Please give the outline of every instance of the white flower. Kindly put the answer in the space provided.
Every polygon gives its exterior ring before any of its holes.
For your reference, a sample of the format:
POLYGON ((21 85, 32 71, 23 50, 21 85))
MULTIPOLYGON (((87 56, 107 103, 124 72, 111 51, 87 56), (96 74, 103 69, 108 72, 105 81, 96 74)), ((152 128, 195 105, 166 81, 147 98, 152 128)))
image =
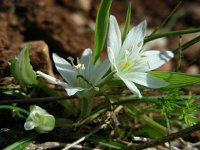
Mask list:
POLYGON ((160 88, 168 85, 168 83, 161 79, 150 75, 146 72, 156 69, 171 59, 175 55, 170 51, 160 51, 150 50, 146 51, 142 49, 144 39, 146 30, 146 21, 141 22, 140 24, 132 28, 127 35, 123 43, 121 39, 121 33, 117 22, 115 16, 110 16, 110 20, 108 38, 108 48, 107 46, 108 55, 111 65, 111 69, 116 72, 116 76, 121 79, 132 92, 136 94, 141 98, 142 96, 135 84, 139 84, 147 87, 154 88, 160 88))
POLYGON ((84 51, 80 60, 77 57, 77 65, 75 65, 73 61, 74 61, 73 58, 69 58, 71 63, 71 64, 67 61, 56 54, 54 52, 53 56, 53 60, 58 71, 64 79, 67 82, 62 81, 43 73, 37 70, 37 74, 38 74, 49 81, 50 82, 54 84, 60 85, 64 87, 69 96, 73 95, 78 92, 90 89, 94 86, 100 84, 103 79, 104 76, 108 70, 110 66, 108 60, 106 60, 101 63, 97 65, 94 65, 94 62, 92 56, 92 50, 88 48, 84 51))
POLYGON ((30 107, 30 113, 24 125, 25 130, 30 130, 35 129, 37 132, 42 133, 46 133, 54 129, 55 125, 55 119, 53 115, 51 115, 45 110, 38 106, 34 105, 30 107))

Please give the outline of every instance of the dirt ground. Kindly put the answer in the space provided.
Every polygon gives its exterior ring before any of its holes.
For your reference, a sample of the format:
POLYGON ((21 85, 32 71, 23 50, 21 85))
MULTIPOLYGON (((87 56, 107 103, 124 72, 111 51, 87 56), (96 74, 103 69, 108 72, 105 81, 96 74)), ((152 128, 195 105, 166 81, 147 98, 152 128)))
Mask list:
MULTIPOLYGON (((95 17, 100 0, 42 0, 38 1, 32 0, 0 0, 0 85, 4 85, 13 82, 13 79, 9 79, 10 75, 9 66, 8 62, 17 55, 21 47, 28 42, 35 42, 38 46, 32 47, 31 62, 35 70, 43 70, 48 73, 53 74, 51 67, 51 61, 48 57, 54 52, 66 58, 69 56, 80 56, 83 50, 88 47, 92 48, 94 41, 94 35, 95 17), (44 55, 37 51, 43 50, 47 43, 49 51, 47 50, 44 55)), ((148 0, 114 0, 111 9, 111 13, 117 17, 118 21, 122 27, 125 20, 126 10, 129 3, 132 3, 132 25, 134 25, 145 19, 147 20, 149 32, 153 30, 157 26, 169 15, 179 2, 178 0, 156 0, 152 1, 148 0)), ((186 29, 200 27, 200 0, 183 0, 183 1, 176 13, 166 25, 163 31, 186 29)), ((181 68, 181 71, 195 74, 200 73, 200 43, 197 43, 184 52, 181 68)), ((160 50, 173 50, 177 48, 179 39, 176 37, 171 37, 153 44, 152 48, 160 50)), ((166 71, 173 71, 175 67, 176 59, 175 59, 160 69, 166 71)), ((182 43, 184 43, 199 35, 200 33, 183 36, 182 39, 182 43)))

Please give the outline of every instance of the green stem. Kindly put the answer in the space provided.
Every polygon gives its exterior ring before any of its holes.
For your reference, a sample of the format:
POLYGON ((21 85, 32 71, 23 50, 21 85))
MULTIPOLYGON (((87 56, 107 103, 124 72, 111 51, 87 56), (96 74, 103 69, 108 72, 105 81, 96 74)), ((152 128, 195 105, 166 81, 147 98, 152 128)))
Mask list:
MULTIPOLYGON (((130 95, 132 96, 120 97, 118 101, 111 103, 107 104, 109 103, 100 106, 99 105, 98 110, 102 109, 106 109, 113 108, 113 109, 117 106, 121 105, 125 106, 123 105, 134 104, 147 103, 160 104, 160 101, 159 103, 158 99, 166 96, 167 95, 159 96, 152 96, 144 97, 140 99, 139 99, 134 95, 130 95)), ((188 96, 181 96, 181 99, 187 99, 190 97, 188 96)), ((182 103, 178 103, 178 105, 182 106, 183 105, 182 103)), ((196 98, 200 98, 199 94, 198 96, 197 94, 196 98)))
MULTIPOLYGON (((165 111, 164 116, 166 121, 167 129, 168 133, 166 134, 170 135, 171 126, 170 123, 169 119, 165 111)), ((170 141, 168 142, 169 146, 169 149, 172 150, 172 146, 170 141)))
POLYGON ((81 118, 85 118, 90 115, 92 108, 92 100, 93 102, 92 98, 90 99, 91 98, 86 98, 84 97, 80 99, 81 112, 80 117, 81 118))
POLYGON ((108 108, 106 109, 105 107, 104 109, 100 109, 100 110, 94 112, 87 117, 82 120, 79 120, 79 122, 73 124, 74 127, 77 127, 82 125, 86 123, 91 121, 92 120, 93 120, 103 113, 108 110, 108 108))
MULTIPOLYGON (((139 119, 147 124, 153 128, 159 130, 161 133, 166 134, 167 134, 167 129, 161 125, 154 121, 150 118, 147 116, 143 114, 140 114, 139 117, 139 119)), ((106 104, 108 105, 105 105, 99 109, 95 112, 89 115, 89 116, 82 120, 79 120, 79 122, 75 123, 74 126, 79 126, 83 124, 92 120, 109 109, 110 109, 110 105, 106 104)), ((116 102, 111 104, 114 108, 114 106, 118 106, 119 104, 126 104, 136 102, 136 103, 140 101, 135 101, 130 98, 134 98, 132 97, 128 97, 128 98, 127 102, 123 103, 123 100, 119 101, 121 102, 116 102)), ((128 111, 130 111, 131 114, 136 115, 140 113, 140 112, 137 108, 133 107, 130 108, 131 105, 127 105, 125 106, 128 111)), ((151 98, 153 99, 153 97, 151 98)), ((155 96, 154 98, 155 100, 155 96)), ((148 102, 147 100, 146 102, 148 102)), ((153 101, 155 102, 157 101, 153 101)), ((88 106, 87 104, 86 106, 88 106)))
POLYGON ((29 115, 29 112, 26 110, 15 106, 5 105, 0 105, 0 109, 6 109, 13 110, 24 113, 25 115, 29 115))
MULTIPOLYGON (((181 47, 182 51, 186 49, 191 46, 200 41, 200 36, 197 36, 197 37, 189 41, 183 45, 181 47)), ((177 54, 179 50, 179 46, 177 49, 172 52, 175 54, 177 54)))
POLYGON ((77 75, 77 78, 80 78, 84 80, 86 84, 87 83, 90 87, 91 85, 91 89, 86 90, 78 92, 77 95, 78 96, 80 100, 81 110, 80 118, 82 119, 88 117, 90 114, 92 110, 93 99, 97 91, 98 92, 99 90, 100 89, 94 86, 93 85, 93 84, 88 81, 85 77, 81 75, 77 75))
POLYGON ((179 45, 178 52, 178 60, 176 68, 176 72, 180 72, 179 71, 181 65, 182 55, 182 48, 181 43, 182 37, 183 36, 179 35, 179 40, 178 47, 179 45))
POLYGON ((195 28, 197 29, 183 30, 174 31, 158 34, 156 34, 145 37, 144 43, 146 43, 153 40, 164 37, 172 36, 176 35, 180 35, 193 33, 200 32, 200 28, 195 28))
POLYGON ((131 105, 126 105, 125 108, 129 113, 133 115, 139 117, 137 118, 151 127, 155 129, 160 131, 161 133, 166 134, 168 133, 167 129, 163 126, 153 120, 149 117, 144 114, 141 114, 141 111, 131 105))

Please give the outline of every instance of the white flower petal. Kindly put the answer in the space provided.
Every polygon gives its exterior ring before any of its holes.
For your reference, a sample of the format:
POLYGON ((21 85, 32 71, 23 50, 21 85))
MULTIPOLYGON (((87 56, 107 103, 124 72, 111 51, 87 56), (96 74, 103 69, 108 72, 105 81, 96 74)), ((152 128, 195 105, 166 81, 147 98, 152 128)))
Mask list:
POLYGON ((90 48, 86 48, 88 49, 85 49, 82 55, 81 59, 82 63, 86 66, 90 66, 87 64, 91 63, 89 62, 93 60, 91 60, 92 56, 92 50, 90 48))
POLYGON ((57 79, 44 73, 40 71, 37 71, 37 74, 49 81, 50 83, 59 85, 64 87, 65 88, 69 86, 67 83, 57 79))
POLYGON ((173 52, 169 51, 162 51, 148 50, 150 51, 144 51, 142 54, 142 56, 143 57, 139 58, 134 67, 134 71, 140 71, 138 70, 146 72, 149 71, 156 69, 164 64, 168 61, 172 59, 174 56, 173 52))
POLYGON ((95 67, 93 63, 92 52, 93 51, 89 48, 85 49, 82 55, 81 59, 81 63, 84 64, 85 68, 83 77, 84 76, 87 77, 89 79, 92 77, 91 70, 94 70, 94 66, 95 67))
POLYGON ((55 64, 56 68, 61 75, 64 79, 65 80, 70 84, 75 84, 76 82, 75 80, 76 72, 69 62, 66 61, 66 60, 54 53, 53 54, 53 60, 55 64))
POLYGON ((80 91, 83 91, 85 89, 78 87, 72 87, 74 88, 70 87, 72 88, 65 88, 66 91, 69 96, 71 96, 75 94, 80 91))
POLYGON ((109 46, 112 50, 116 52, 116 53, 120 51, 121 47, 121 33, 117 22, 115 17, 111 15, 110 18, 109 26, 108 37, 108 48, 109 46))
MULTIPOLYGON (((122 39, 119 36, 118 32, 114 33, 112 33, 114 29, 115 29, 113 24, 117 24, 116 20, 113 16, 114 19, 110 21, 110 28, 111 28, 108 36, 109 40, 107 49, 108 53, 108 57, 110 61, 112 71, 115 71, 117 76, 123 80, 123 81, 129 89, 140 97, 142 97, 139 90, 137 88, 134 83, 138 84, 152 88, 159 88, 164 87, 168 85, 168 83, 163 80, 150 75, 146 73, 146 72, 150 71, 159 67, 169 60, 174 57, 173 53, 169 51, 143 51, 142 48, 146 30, 147 23, 144 21, 130 30, 120 50, 118 50, 119 44, 117 44, 116 39, 122 39), (113 35, 117 35, 114 40, 112 36, 113 35)), ((121 32, 120 35, 121 37, 121 32)))
POLYGON ((142 22, 138 25, 132 28, 129 32, 122 46, 122 49, 120 49, 125 51, 126 50, 130 52, 128 53, 132 53, 131 54, 134 60, 135 56, 136 58, 141 49, 143 45, 143 41, 146 33, 146 29, 147 25, 146 20, 142 22))
POLYGON ((46 74, 42 72, 38 71, 37 70, 37 74, 44 78, 48 81, 53 84, 56 84, 61 86, 64 87, 67 92, 68 95, 71 96, 75 94, 76 92, 84 90, 83 88, 79 87, 72 87, 68 84, 67 83, 57 79, 46 74))
POLYGON ((37 122, 31 121, 26 121, 24 125, 25 130, 27 130, 28 131, 33 129, 38 126, 37 122))
POLYGON ((107 47, 108 57, 111 64, 113 66, 117 69, 116 64, 116 60, 114 52, 110 47, 107 47))
POLYGON ((93 74, 92 75, 91 82, 95 84, 101 80, 99 79, 103 79, 102 78, 108 70, 110 68, 110 64, 108 60, 105 60, 99 64, 98 67, 96 67, 93 74))
POLYGON ((142 98, 142 96, 140 92, 133 82, 123 78, 121 78, 126 85, 128 87, 130 91, 134 93, 140 98, 142 98))
POLYGON ((137 72, 131 72, 126 74, 125 74, 123 78, 127 78, 126 79, 138 84, 148 87, 153 88, 159 88, 164 87, 170 84, 168 83, 163 80, 159 78, 157 78, 153 76, 148 74, 149 73, 137 72))

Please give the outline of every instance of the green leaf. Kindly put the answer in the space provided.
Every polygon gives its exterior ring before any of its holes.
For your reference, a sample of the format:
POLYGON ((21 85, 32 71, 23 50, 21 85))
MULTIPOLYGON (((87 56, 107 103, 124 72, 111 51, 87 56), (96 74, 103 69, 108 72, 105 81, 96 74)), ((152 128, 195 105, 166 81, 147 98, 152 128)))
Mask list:
POLYGON ((126 19, 124 28, 122 37, 122 41, 124 41, 124 39, 125 39, 127 34, 128 34, 131 20, 131 2, 128 7, 126 15, 126 19))
POLYGON ((28 146, 33 140, 35 136, 31 136, 33 137, 28 137, 14 143, 4 148, 3 150, 22 150, 28 146))
POLYGON ((38 85, 35 71, 33 70, 31 64, 30 65, 29 50, 29 46, 25 46, 27 47, 24 47, 17 57, 16 57, 12 60, 10 70, 12 75, 20 85, 22 87, 26 87, 32 85, 38 85))
POLYGON ((93 54, 94 62, 97 62, 103 49, 106 38, 107 31, 108 27, 109 15, 110 6, 112 2, 112 0, 102 0, 99 7, 97 14, 96 21, 95 33, 94 40, 94 52, 93 54))
POLYGON ((169 83, 169 85, 161 89, 168 89, 181 88, 185 86, 188 86, 193 84, 198 83, 200 82, 200 75, 193 75, 181 73, 175 72, 163 72, 155 71, 153 72, 154 71, 148 73, 154 76, 162 79, 169 83))

